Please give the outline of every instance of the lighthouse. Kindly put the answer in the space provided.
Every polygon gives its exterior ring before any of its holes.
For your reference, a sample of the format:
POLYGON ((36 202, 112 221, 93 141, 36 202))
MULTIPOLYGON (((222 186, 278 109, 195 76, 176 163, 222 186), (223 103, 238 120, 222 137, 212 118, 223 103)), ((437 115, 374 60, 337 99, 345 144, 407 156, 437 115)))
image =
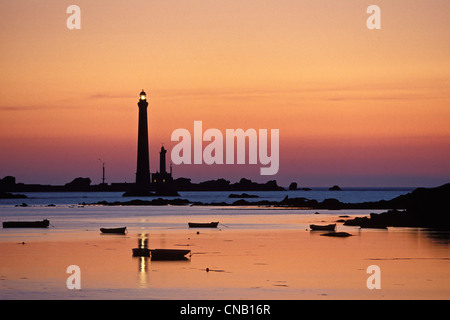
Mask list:
POLYGON ((148 130, 147 108, 148 106, 147 97, 146 93, 142 90, 139 97, 138 106, 139 110, 138 129, 137 161, 136 180, 136 185, 137 189, 144 191, 149 189, 150 185, 150 172, 149 153, 148 130))

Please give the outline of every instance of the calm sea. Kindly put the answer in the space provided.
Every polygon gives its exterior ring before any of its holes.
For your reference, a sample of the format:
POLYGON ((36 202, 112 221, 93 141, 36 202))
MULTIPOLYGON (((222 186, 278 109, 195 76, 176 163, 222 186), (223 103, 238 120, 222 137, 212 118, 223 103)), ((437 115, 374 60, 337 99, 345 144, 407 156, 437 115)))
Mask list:
MULTIPOLYGON (((262 191, 258 192, 248 191, 246 193, 260 197, 245 199, 250 202, 264 200, 279 201, 288 196, 289 198, 302 197, 319 201, 329 198, 333 198, 345 203, 351 203, 375 201, 392 199, 400 195, 408 193, 416 188, 345 188, 341 191, 329 191, 328 188, 314 188, 310 191, 297 190, 295 191, 262 191)), ((12 206, 24 203, 28 205, 76 205, 84 203, 89 204, 104 201, 112 202, 117 201, 128 201, 134 199, 150 200, 154 197, 138 197, 126 198, 122 197, 123 192, 36 192, 32 193, 25 193, 28 199, 0 199, 0 206, 12 206)), ((240 194, 245 192, 238 191, 234 192, 230 191, 203 191, 201 192, 179 192, 180 197, 162 197, 169 199, 179 198, 206 203, 216 203, 221 202, 232 203, 238 199, 227 197, 231 194, 240 194)))
MULTIPOLYGON (((33 220, 49 219, 52 227, 46 232, 51 234, 60 233, 68 233, 77 236, 80 230, 91 231, 96 235, 99 227, 108 227, 127 226, 129 232, 136 232, 156 230, 162 230, 185 229, 188 221, 220 221, 221 226, 237 229, 290 229, 299 227, 299 219, 308 215, 313 215, 316 222, 320 222, 327 216, 350 215, 367 215, 371 212, 379 212, 371 210, 320 210, 320 215, 315 214, 318 210, 301 210, 247 207, 195 206, 115 206, 85 205, 105 201, 112 202, 116 201, 125 202, 136 198, 122 198, 122 192, 62 192, 58 193, 26 193, 28 199, 0 199, 0 221, 33 220)), ((409 192, 413 190, 412 188, 349 188, 342 191, 330 191, 326 188, 316 188, 310 191, 245 192, 248 194, 260 196, 256 198, 247 198, 248 202, 263 200, 279 201, 286 197, 303 197, 320 201, 329 198, 334 198, 347 203, 388 200, 409 192)), ((180 192, 180 197, 169 197, 186 199, 205 203, 234 202, 237 198, 229 198, 230 193, 239 194, 243 192, 180 192)), ((22 237, 26 234, 30 236, 39 235, 43 232, 39 229, 19 230, 1 229, 0 240, 6 240, 16 236, 22 237)), ((139 199, 154 199, 147 197, 143 197, 139 199)), ((306 223, 302 228, 307 227, 306 223)))

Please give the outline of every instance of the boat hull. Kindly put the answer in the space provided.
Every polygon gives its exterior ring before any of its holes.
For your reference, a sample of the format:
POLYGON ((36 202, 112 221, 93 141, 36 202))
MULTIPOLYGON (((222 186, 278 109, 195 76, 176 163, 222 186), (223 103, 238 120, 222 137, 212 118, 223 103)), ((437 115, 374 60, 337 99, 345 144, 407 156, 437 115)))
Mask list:
POLYGON ((191 252, 190 250, 180 249, 159 249, 137 248, 132 248, 133 256, 138 257, 151 257, 151 260, 167 261, 168 260, 188 260, 185 256, 191 252))
POLYGON ((132 248, 133 256, 138 257, 150 257, 150 249, 146 248, 132 248))
POLYGON ((125 234, 126 232, 126 227, 122 227, 120 228, 100 228, 100 231, 105 234, 125 234))
POLYGON ((346 232, 330 232, 326 233, 320 235, 322 236, 335 237, 347 237, 352 236, 352 235, 346 232))
POLYGON ((317 225, 311 224, 310 226, 311 230, 329 231, 334 231, 336 226, 336 224, 322 225, 317 225))
POLYGON ((45 219, 46 220, 38 221, 9 221, 3 222, 3 228, 48 228, 50 223, 49 224, 49 220, 45 219))
POLYGON ((197 223, 189 222, 188 224, 190 228, 217 228, 219 222, 200 223, 199 223, 197 223))
POLYGON ((185 256, 191 252, 190 250, 178 249, 152 249, 150 250, 151 254, 151 259, 154 260, 187 260, 185 256))

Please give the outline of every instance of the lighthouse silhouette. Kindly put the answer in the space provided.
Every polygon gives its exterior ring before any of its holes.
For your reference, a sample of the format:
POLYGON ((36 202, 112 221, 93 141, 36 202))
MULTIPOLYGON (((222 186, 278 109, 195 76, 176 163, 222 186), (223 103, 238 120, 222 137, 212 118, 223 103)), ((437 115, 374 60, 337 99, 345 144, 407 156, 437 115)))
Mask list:
POLYGON ((138 129, 138 136, 137 159, 136 182, 136 187, 138 190, 145 191, 149 190, 150 184, 150 170, 149 153, 148 130, 147 107, 148 107, 147 96, 143 89, 140 94, 138 105, 139 110, 138 129))

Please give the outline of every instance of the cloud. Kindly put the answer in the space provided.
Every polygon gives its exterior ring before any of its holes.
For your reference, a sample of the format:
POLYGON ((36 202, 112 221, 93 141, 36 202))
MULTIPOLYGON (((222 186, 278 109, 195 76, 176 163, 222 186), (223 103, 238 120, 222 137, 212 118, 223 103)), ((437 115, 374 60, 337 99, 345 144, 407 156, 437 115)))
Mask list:
POLYGON ((52 106, 46 106, 40 105, 36 106, 26 105, 22 105, 18 106, 0 106, 0 111, 19 111, 38 110, 48 109, 55 108, 52 106))
MULTIPOLYGON (((124 94, 118 94, 102 93, 98 93, 96 94, 92 94, 87 96, 87 99, 126 99, 133 98, 133 96, 132 95, 124 94)), ((136 96, 138 95, 133 95, 136 96)))

